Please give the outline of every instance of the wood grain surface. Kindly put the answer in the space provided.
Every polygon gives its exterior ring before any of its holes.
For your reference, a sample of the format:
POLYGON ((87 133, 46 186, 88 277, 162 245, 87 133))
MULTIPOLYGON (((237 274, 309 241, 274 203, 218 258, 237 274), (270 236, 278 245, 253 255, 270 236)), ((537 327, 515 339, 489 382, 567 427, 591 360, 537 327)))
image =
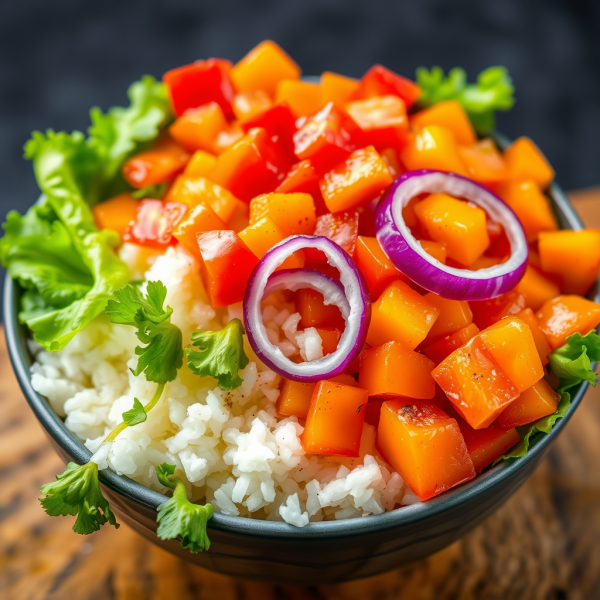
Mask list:
MULTIPOLYGON (((123 525, 118 531, 107 527, 92 536, 77 536, 71 530, 71 518, 47 518, 38 504, 39 486, 64 469, 23 398, 13 375, 2 336, 0 347, 0 598, 8 600, 216 600, 243 599, 288 600, 334 600, 551 599, 586 600, 600 598, 600 389, 592 389, 535 474, 500 510, 460 541, 429 558, 381 576, 345 584, 315 588, 275 586, 232 579, 199 568, 165 553, 123 525)), ((588 226, 600 228, 600 188, 571 194, 575 205, 588 226)))

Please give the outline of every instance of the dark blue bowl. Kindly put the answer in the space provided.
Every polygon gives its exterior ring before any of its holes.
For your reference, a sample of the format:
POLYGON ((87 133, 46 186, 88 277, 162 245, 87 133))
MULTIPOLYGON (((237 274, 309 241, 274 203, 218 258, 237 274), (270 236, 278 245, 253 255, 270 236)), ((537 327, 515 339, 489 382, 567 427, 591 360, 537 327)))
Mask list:
MULTIPOLYGON (((380 515, 341 521, 312 523, 301 529, 282 523, 227 516, 216 513, 209 524, 210 551, 194 555, 182 549, 177 541, 161 541, 156 536, 156 507, 166 500, 164 496, 110 470, 102 471, 100 475, 104 493, 120 520, 168 551, 210 570, 233 576, 289 584, 325 584, 371 576, 428 556, 444 548, 474 528, 503 504, 532 473, 549 447, 565 426, 586 393, 587 384, 582 384, 573 390, 571 406, 563 419, 559 420, 550 434, 536 439, 526 457, 495 467, 472 481, 427 502, 380 515)), ((91 454, 65 427, 61 419, 56 416, 45 399, 36 393, 31 385, 29 368, 32 362, 26 343, 28 332, 17 320, 21 289, 7 277, 4 298, 4 321, 9 354, 22 391, 57 452, 65 461, 86 462, 91 454)), ((563 228, 582 229, 581 221, 558 186, 553 184, 549 191, 558 218, 563 228)))

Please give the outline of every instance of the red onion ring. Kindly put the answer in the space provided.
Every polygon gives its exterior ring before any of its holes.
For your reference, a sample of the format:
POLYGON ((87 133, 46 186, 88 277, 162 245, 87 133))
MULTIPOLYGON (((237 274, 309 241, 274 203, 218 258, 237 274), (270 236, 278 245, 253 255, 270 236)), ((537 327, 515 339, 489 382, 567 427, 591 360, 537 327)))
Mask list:
POLYGON ((340 374, 362 349, 370 320, 371 305, 367 288, 362 275, 348 254, 335 243, 325 237, 300 235, 288 237, 268 251, 253 271, 247 286, 244 302, 244 321, 249 342, 257 356, 269 367, 286 378, 302 382, 312 382, 330 378, 340 374), (262 318, 261 301, 268 294, 282 288, 291 289, 310 288, 322 293, 327 304, 338 305, 346 324, 336 351, 317 360, 297 364, 285 357, 279 348, 270 342, 262 318), (274 272, 288 256, 305 248, 312 248, 322 251, 326 256, 329 264, 340 272, 340 283, 321 272, 304 269, 296 269, 274 272))
POLYGON ((514 213, 501 199, 484 187, 464 177, 451 173, 429 170, 419 170, 404 173, 386 190, 378 206, 376 218, 377 238, 385 253, 396 267, 420 286, 445 298, 457 300, 484 300, 498 296, 513 289, 524 275, 528 257, 528 246, 522 226, 514 213), (427 253, 413 236, 403 219, 402 210, 412 198, 422 193, 435 193, 439 192, 469 200, 486 211, 489 216, 503 226, 511 246, 511 257, 504 263, 476 271, 454 268, 445 265, 427 253))

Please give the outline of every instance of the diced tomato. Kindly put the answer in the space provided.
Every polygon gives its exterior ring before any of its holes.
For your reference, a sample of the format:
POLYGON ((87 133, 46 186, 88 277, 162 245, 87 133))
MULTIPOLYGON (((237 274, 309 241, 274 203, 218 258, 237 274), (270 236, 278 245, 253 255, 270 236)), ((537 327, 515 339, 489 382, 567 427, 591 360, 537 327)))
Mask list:
POLYGON ((560 290, 557 284, 530 265, 528 265, 525 272, 524 276, 514 289, 515 292, 524 295, 526 306, 536 311, 547 301, 554 298, 560 294, 560 290))
POLYGON ((407 108, 411 107, 421 94, 421 90, 417 84, 410 80, 400 76, 381 65, 375 65, 361 78, 359 87, 353 96, 354 99, 366 99, 374 97, 390 95, 395 95, 402 99, 405 103, 407 108))
POLYGON ((321 100, 323 106, 332 101, 338 108, 343 108, 357 90, 359 86, 359 81, 331 72, 323 72, 320 79, 321 95, 321 100))
POLYGON ((284 102, 288 105, 296 118, 312 115, 319 111, 323 107, 322 100, 322 96, 320 84, 314 82, 310 82, 297 80, 283 80, 278 83, 275 99, 277 103, 284 102))
POLYGON ((484 329, 506 316, 513 315, 523 310, 526 306, 525 297, 515 289, 500 296, 486 300, 469 302, 473 315, 473 321, 480 329, 484 329))
POLYGON ((531 308, 526 308, 526 309, 516 314, 516 317, 528 325, 531 331, 531 332, 543 366, 549 363, 548 356, 552 350, 547 338, 543 331, 541 329, 534 313, 531 308))
POLYGON ((335 327, 344 330, 345 322, 338 307, 334 305, 325 305, 322 293, 306 288, 297 291, 295 300, 297 312, 301 314, 301 323, 303 328, 314 327, 335 327))
POLYGON ((516 181, 523 180, 532 180, 536 182, 542 190, 548 186, 554 177, 554 171, 545 157, 534 143, 528 137, 521 137, 514 141, 509 148, 504 151, 504 157, 508 170, 509 178, 516 181))
POLYGON ((525 425, 543 417, 550 415, 556 412, 561 396, 553 390, 546 381, 542 379, 530 387, 522 391, 519 397, 500 414, 496 420, 497 425, 506 429, 525 425))
POLYGON ((93 214, 96 224, 99 229, 110 229, 117 232, 122 239, 128 227, 132 221, 136 218, 139 201, 131 196, 130 192, 125 192, 95 205, 92 209, 93 214))
POLYGON ((257 91, 244 92, 236 94, 233 100, 232 106, 235 116, 242 125, 248 120, 264 112, 272 106, 272 101, 268 94, 262 90, 255 90, 257 91))
POLYGON ((438 307, 440 312, 433 326, 428 333, 425 344, 429 344, 445 336, 448 336, 466 327, 472 323, 473 319, 473 315, 467 301, 450 300, 433 293, 427 293, 423 297, 434 305, 438 307))
POLYGON ((188 207, 184 204, 173 202, 164 202, 160 200, 145 199, 138 203, 135 220, 130 223, 123 237, 126 242, 157 249, 164 249, 168 246, 176 244, 177 240, 173 237, 172 232, 177 223, 184 217, 188 207))
POLYGON ((266 216, 270 217, 286 236, 301 234, 312 234, 316 224, 315 207, 313 197, 306 193, 269 193, 254 198, 250 203, 250 223, 253 224, 266 216))
POLYGON ((424 501, 474 478, 476 474, 464 440, 456 421, 447 415, 430 400, 393 400, 383 402, 377 434, 377 446, 384 457, 420 500, 424 501))
POLYGON ((234 88, 230 77, 231 65, 229 61, 211 58, 205 61, 200 61, 171 70, 164 74, 163 78, 174 113, 179 116, 189 109, 194 109, 210 102, 216 102, 227 116, 233 116, 233 111, 231 105, 234 95, 234 88))
MULTIPOLYGON (((349 211, 333 214, 329 213, 319 216, 316 220, 316 224, 313 235, 325 237, 333 241, 337 244, 351 256, 354 256, 359 227, 359 213, 356 211, 349 211)), ((308 261, 312 264, 325 263, 326 259, 322 252, 309 248, 306 252, 308 261)))
POLYGON ((457 349, 465 344, 479 333, 479 328, 473 323, 472 323, 450 335, 444 337, 431 344, 425 346, 422 351, 429 358, 437 365, 453 352, 457 349))
POLYGON ((242 301, 244 296, 248 280, 253 270, 258 263, 258 259, 239 237, 235 232, 227 230, 217 230, 199 234, 197 238, 200 252, 202 258, 201 267, 201 273, 204 286, 213 308, 218 308, 242 301))
POLYGON ((450 100, 437 103, 430 107, 412 114, 410 118, 410 123, 418 130, 432 125, 443 127, 451 131, 455 138, 456 142, 462 146, 473 146, 477 141, 477 137, 472 125, 466 113, 461 105, 457 101, 450 100))

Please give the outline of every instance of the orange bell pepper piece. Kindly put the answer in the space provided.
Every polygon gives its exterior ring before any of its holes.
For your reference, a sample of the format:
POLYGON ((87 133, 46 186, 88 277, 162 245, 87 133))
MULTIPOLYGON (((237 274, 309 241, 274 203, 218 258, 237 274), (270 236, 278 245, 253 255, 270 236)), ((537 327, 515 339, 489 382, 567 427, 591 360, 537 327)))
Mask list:
POLYGON ((122 239, 126 231, 131 222, 136 218, 139 201, 131 196, 130 192, 125 192, 107 200, 95 205, 92 209, 93 214, 96 224, 99 229, 110 229, 117 232, 122 239))
POLYGON ((215 152, 215 142, 219 133, 229 127, 228 122, 220 106, 214 101, 194 109, 190 109, 177 119, 169 128, 169 134, 179 145, 189 152, 194 152, 198 150, 204 150, 208 152, 215 152))
POLYGON ((185 168, 183 175, 190 177, 206 177, 216 164, 216 156, 208 152, 201 150, 197 150, 192 156, 185 168))
POLYGON ((522 180, 532 180, 536 182, 543 191, 550 184, 554 177, 555 173, 545 157, 536 145, 528 137, 521 137, 514 141, 504 152, 504 157, 508 170, 509 179, 517 181, 522 180))
POLYGON ((214 153, 218 155, 222 153, 244 137, 244 131, 239 124, 234 122, 225 129, 220 131, 217 135, 214 141, 213 148, 214 153))
POLYGON ((465 327, 430 344, 423 347, 423 353, 437 365, 443 361, 448 356, 457 349, 465 344, 479 333, 479 329, 473 322, 465 327))
POLYGON ((324 201, 328 209, 334 213, 349 210, 364 205, 377 198, 385 188, 389 186, 393 180, 387 167, 373 146, 368 146, 355 151, 343 162, 323 176, 320 186, 324 201))
POLYGON ((472 323, 473 319, 473 315, 468 302, 447 299, 432 293, 428 293, 422 296, 433 305, 438 307, 440 311, 436 320, 425 339, 425 343, 429 344, 443 337, 448 336, 466 327, 472 323))
POLYGON ((133 187, 137 189, 173 180, 186 166, 190 158, 189 154, 168 137, 163 137, 150 149, 139 153, 125 161, 122 167, 122 173, 127 182, 133 187))
POLYGON ((440 312, 440 309, 407 285, 404 281, 396 280, 387 287, 376 302, 372 306, 372 315, 366 342, 372 346, 378 346, 391 341, 396 341, 413 350, 424 340, 432 327, 440 312))
POLYGON ((242 123, 251 118, 256 116, 271 107, 272 103, 271 99, 267 93, 262 90, 257 90, 249 92, 237 93, 233 99, 232 107, 236 118, 242 123))
POLYGON ((410 118, 410 124, 418 130, 432 125, 444 127, 453 133, 456 142, 462 146, 473 146, 477 141, 477 137, 472 125, 466 113, 460 104, 452 100, 441 102, 423 110, 414 113, 410 118))
POLYGON ((478 207, 474 206, 443 193, 435 193, 414 205, 414 210, 420 224, 434 241, 446 243, 447 256, 467 267, 480 257, 489 246, 489 238, 487 230, 485 211, 478 207))
POLYGON ((467 177, 469 172, 459 156, 457 144, 453 133, 447 128, 435 125, 428 125, 411 136, 407 144, 400 153, 402 162, 407 170, 426 169, 434 169, 456 173, 467 177))
POLYGON ((320 84, 316 83, 289 79, 278 82, 275 98, 277 103, 286 102, 289 106, 296 118, 313 115, 319 111, 323 106, 321 98, 322 94, 320 84))
POLYGON ((262 90, 274 98, 279 81, 287 79, 299 79, 301 72, 300 68, 275 42, 267 40, 260 43, 238 62, 231 71, 231 76, 237 92, 252 92, 262 90))
POLYGON ((316 224, 315 206, 312 196, 306 193, 269 193, 254 198, 250 203, 250 225, 255 223, 266 216, 270 217, 284 234, 284 237, 300 234, 312 234, 316 224))
POLYGON ((302 439, 303 448, 307 453, 342 456, 358 457, 366 407, 368 400, 368 392, 354 386, 328 381, 319 381, 313 393, 302 439))
POLYGON ((503 157, 492 140, 487 138, 479 142, 468 146, 459 146, 458 151, 459 155, 467 170, 471 179, 487 185, 500 183, 506 180, 507 176, 507 169, 503 157))
POLYGON ((531 387, 521 392, 520 396, 505 410, 498 417, 495 423, 499 426, 506 429, 513 427, 517 427, 531 423, 541 418, 555 413, 561 398, 559 394, 554 391, 546 381, 542 379, 531 387))
POLYGON ((497 322, 503 318, 510 315, 514 315, 526 308, 525 296, 514 289, 502 295, 486 300, 469 302, 473 315, 473 321, 480 329, 484 329, 497 322))
POLYGON ((298 290, 295 297, 296 310, 301 316, 301 323, 303 328, 316 327, 336 327, 344 330, 345 323, 338 307, 333 305, 325 305, 323 295, 319 292, 307 288, 298 290))
POLYGON ((342 334, 343 330, 335 327, 318 327, 316 329, 322 341, 323 355, 325 356, 334 352, 337 350, 338 344, 342 334))
POLYGON ((568 336, 578 332, 584 335, 596 327, 600 322, 600 305, 576 295, 562 295, 545 303, 537 313, 536 317, 553 350, 558 348, 566 343, 568 336))
POLYGON ((536 311, 547 301, 554 298, 560 294, 560 290, 557 284, 546 277, 533 267, 528 264, 524 276, 514 289, 514 291, 524 296, 526 306, 536 311))
POLYGON ((450 355, 433 370, 432 376, 458 411, 474 429, 486 428, 496 419, 499 414, 519 396, 519 392, 487 349, 478 335, 450 355))
POLYGON ((447 254, 447 245, 442 242, 436 242, 429 240, 419 240, 422 247, 425 251, 443 264, 446 264, 447 254))
POLYGON ((464 440, 456 421, 445 413, 430 400, 390 400, 382 404, 377 435, 377 446, 381 453, 394 470, 398 472, 407 485, 420 500, 424 501, 474 478, 476 474, 464 440))
POLYGON ((275 191, 277 193, 294 193, 298 192, 310 194, 314 200, 316 215, 321 215, 329 212, 326 207, 322 196, 319 183, 321 175, 317 171, 312 164, 310 160, 303 160, 293 165, 275 191))
POLYGON ((526 308, 526 309, 516 314, 515 316, 529 326, 530 329, 543 366, 549 363, 548 356, 552 350, 552 349, 534 314, 531 308, 526 308))
POLYGON ((135 220, 131 221, 127 227, 122 239, 126 242, 157 249, 164 250, 170 245, 174 245, 178 242, 172 235, 173 229, 184 216, 188 207, 180 203, 149 199, 138 201, 135 220))
POLYGON ((213 308, 218 308, 239 302, 243 300, 248 280, 253 270, 258 263, 258 259, 239 237, 235 232, 228 230, 217 230, 198 234, 197 238, 201 259, 201 274, 204 286, 213 308))
POLYGON ((419 353, 409 349, 398 342, 389 342, 383 345, 366 350, 361 353, 360 364, 359 386, 369 392, 369 396, 375 396, 381 398, 392 398, 400 396, 418 399, 432 399, 435 394, 435 383, 430 374, 435 365, 431 360, 419 353))
POLYGON ((323 72, 320 79, 321 97, 322 106, 324 106, 331 101, 339 108, 343 108, 357 90, 359 86, 359 81, 331 72, 323 72))
POLYGON ((546 273, 554 274, 559 276, 563 293, 570 293, 585 295, 593 284, 598 278, 600 270, 600 230, 589 230, 577 231, 563 230, 552 232, 544 232, 539 234, 539 253, 542 270, 546 273))
POLYGON ((374 97, 390 95, 395 95, 402 99, 405 103, 407 108, 411 107, 421 94, 421 90, 417 84, 410 80, 400 76, 381 65, 375 65, 361 78, 359 86, 352 99, 366 99, 374 97))

